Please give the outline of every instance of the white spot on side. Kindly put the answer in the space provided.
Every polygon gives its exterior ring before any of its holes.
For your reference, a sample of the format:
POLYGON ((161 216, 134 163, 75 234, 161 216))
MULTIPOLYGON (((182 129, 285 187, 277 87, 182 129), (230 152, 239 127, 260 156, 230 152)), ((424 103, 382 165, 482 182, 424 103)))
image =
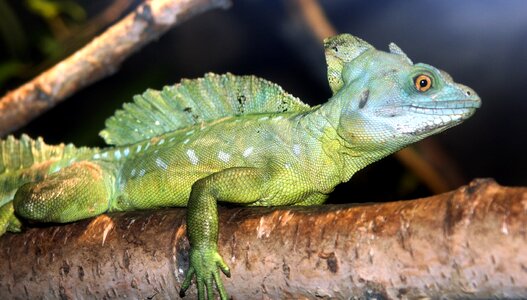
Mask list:
POLYGON ((157 166, 165 170, 167 170, 168 165, 167 164, 167 163, 163 161, 159 156, 156 160, 156 162, 157 166))
POLYGON ((297 156, 299 156, 301 151, 301 148, 299 144, 294 144, 292 150, 293 148, 293 153, 297 156))
POLYGON ((130 173, 133 178, 136 174, 136 169, 134 169, 136 168, 132 169, 131 173, 130 173))
POLYGON ((183 141, 183 144, 186 144, 191 140, 187 138, 187 139, 183 141))
POLYGON ((192 131, 188 131, 186 134, 186 135, 190 135, 194 133, 194 130, 190 130, 192 131))
POLYGON ((141 177, 145 175, 146 171, 145 169, 141 169, 139 172, 139 177, 141 177))
POLYGON ((141 151, 142 147, 141 145, 138 145, 136 151, 136 153, 139 153, 141 151))
POLYGON ((262 117, 257 120, 260 121, 264 121, 270 118, 267 116, 264 117, 262 117))
POLYGON ((163 139, 159 140, 160 141, 156 144, 158 145, 160 145, 164 144, 165 140, 163 139))
POLYGON ((155 122, 156 127, 157 126, 161 125, 160 124, 160 123, 157 119, 155 122))
POLYGON ((93 159, 100 159, 100 155, 101 154, 97 153, 93 155, 93 159))
POLYGON ((220 150, 218 153, 218 158, 222 161, 226 163, 230 160, 231 155, 228 153, 224 152, 220 150))
POLYGON ((248 148, 244 150, 243 155, 243 157, 247 157, 252 154, 252 153, 254 149, 253 147, 248 147, 248 148))
POLYGON ((189 157, 190 161, 193 165, 196 165, 199 161, 199 160, 196 154, 193 149, 188 149, 186 152, 187 156, 189 157))
POLYGON ((291 164, 289 163, 285 163, 284 166, 286 169, 291 169, 291 164))
POLYGON ((276 120, 280 120, 283 119, 283 116, 277 116, 272 119, 276 120))
POLYGON ((173 142, 175 139, 175 137, 173 137, 169 139, 169 142, 173 142))
POLYGON ((109 153, 106 152, 102 153, 101 157, 102 156, 104 158, 108 158, 108 154, 109 153))
POLYGON ((125 157, 129 155, 130 151, 130 150, 128 147, 124 149, 123 153, 125 157))
POLYGON ((145 146, 144 150, 146 151, 150 146, 151 145, 149 141, 145 146))
POLYGON ((121 156, 121 152, 119 150, 115 150, 114 155, 114 157, 118 160, 120 160, 121 156))

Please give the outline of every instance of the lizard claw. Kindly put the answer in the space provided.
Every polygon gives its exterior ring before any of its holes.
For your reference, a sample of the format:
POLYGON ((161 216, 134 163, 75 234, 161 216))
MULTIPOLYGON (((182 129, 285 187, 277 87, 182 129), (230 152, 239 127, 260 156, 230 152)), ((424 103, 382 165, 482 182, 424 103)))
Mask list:
POLYGON ((220 296, 220 299, 227 300, 228 297, 222 282, 218 268, 228 277, 230 277, 230 270, 217 251, 214 249, 207 248, 197 249, 192 248, 190 252, 190 265, 179 293, 180 297, 184 297, 187 290, 190 286, 192 278, 196 275, 196 282, 198 290, 198 299, 202 300, 206 297, 209 299, 214 299, 214 285, 215 285, 220 296))
POLYGON ((179 293, 179 294, 182 299, 185 295, 186 291, 189 287, 192 279, 195 273, 195 271, 193 267, 191 265, 185 276, 184 282, 182 284, 179 293))

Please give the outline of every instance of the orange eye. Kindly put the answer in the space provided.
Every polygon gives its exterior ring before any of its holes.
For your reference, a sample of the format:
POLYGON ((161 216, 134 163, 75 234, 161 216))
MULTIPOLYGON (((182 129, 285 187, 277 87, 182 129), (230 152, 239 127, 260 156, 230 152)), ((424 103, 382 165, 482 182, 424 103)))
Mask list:
POLYGON ((430 89, 430 88, 432 84, 432 80, 429 76, 425 75, 418 75, 414 80, 415 86, 417 90, 421 92, 425 92, 430 89))

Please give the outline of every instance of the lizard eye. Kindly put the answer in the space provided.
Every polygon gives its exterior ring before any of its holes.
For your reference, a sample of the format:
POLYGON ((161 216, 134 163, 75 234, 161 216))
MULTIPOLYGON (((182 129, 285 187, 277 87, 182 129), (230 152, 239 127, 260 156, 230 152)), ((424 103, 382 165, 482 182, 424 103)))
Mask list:
POLYGON ((422 92, 427 92, 425 91, 429 90, 432 85, 432 79, 428 76, 423 74, 418 76, 414 79, 415 88, 419 91, 422 92))

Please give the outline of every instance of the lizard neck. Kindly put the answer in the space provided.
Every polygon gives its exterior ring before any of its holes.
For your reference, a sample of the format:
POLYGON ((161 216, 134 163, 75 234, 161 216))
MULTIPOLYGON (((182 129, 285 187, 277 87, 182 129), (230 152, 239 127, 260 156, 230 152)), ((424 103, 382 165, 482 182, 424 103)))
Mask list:
POLYGON ((311 112, 305 115, 300 119, 299 124, 303 131, 313 138, 317 140, 320 148, 320 157, 313 157, 314 160, 321 161, 331 161, 333 168, 327 171, 332 173, 335 185, 341 182, 347 182, 356 172, 370 164, 398 150, 389 148, 377 147, 373 149, 360 144, 360 142, 347 140, 338 133, 338 129, 341 112, 343 109, 343 101, 339 101, 338 97, 333 97, 325 104, 314 108, 311 112))

